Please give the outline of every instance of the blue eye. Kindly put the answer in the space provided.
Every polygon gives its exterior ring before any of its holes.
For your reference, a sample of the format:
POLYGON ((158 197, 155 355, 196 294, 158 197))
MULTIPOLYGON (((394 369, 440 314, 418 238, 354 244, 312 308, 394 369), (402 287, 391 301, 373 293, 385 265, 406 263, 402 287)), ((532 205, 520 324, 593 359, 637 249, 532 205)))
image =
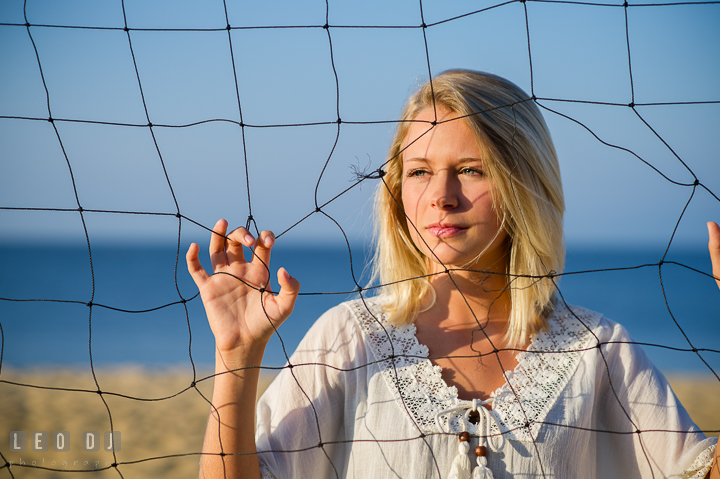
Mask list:
POLYGON ((407 177, 415 177, 424 176, 427 172, 426 170, 420 169, 412 169, 414 170, 410 170, 407 174, 407 177))
POLYGON ((481 170, 476 168, 472 168, 466 167, 468 168, 463 168, 459 171, 462 175, 473 176, 484 176, 484 172, 481 170))

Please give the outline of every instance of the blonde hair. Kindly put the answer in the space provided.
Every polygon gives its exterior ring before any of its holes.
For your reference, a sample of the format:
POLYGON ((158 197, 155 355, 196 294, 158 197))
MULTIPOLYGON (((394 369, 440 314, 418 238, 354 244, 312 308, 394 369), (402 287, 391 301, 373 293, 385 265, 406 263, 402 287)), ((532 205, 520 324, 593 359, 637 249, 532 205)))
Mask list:
POLYGON ((410 97, 404 109, 390 148, 386 170, 375 196, 376 245, 374 263, 374 278, 380 281, 391 323, 401 325, 413 322, 420 311, 420 302, 435 295, 428 278, 431 261, 414 245, 402 206, 403 146, 412 122, 424 108, 446 107, 465 121, 475 136, 482 155, 484 170, 494 188, 493 205, 504 220, 504 227, 508 234, 509 264, 507 275, 512 306, 505 340, 512 346, 519 346, 546 325, 546 316, 552 309, 556 293, 552 275, 562 271, 565 253, 562 228, 564 204, 560 172, 556 154, 547 126, 535 102, 516 85, 496 75, 466 70, 451 70, 438 75, 410 97))

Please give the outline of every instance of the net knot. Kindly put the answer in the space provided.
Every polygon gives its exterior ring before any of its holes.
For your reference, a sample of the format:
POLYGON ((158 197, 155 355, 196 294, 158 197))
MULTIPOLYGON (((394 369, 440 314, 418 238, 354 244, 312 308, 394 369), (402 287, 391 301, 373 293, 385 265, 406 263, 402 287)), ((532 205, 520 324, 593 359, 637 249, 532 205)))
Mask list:
POLYGON ((113 463, 112 462, 111 467, 116 468, 117 468, 118 464, 119 463, 113 463))
POLYGON ((634 102, 630 102, 628 105, 628 107, 633 108, 634 108, 635 105, 634 102))
POLYGON ((327 30, 329 28, 329 24, 327 23, 325 24, 324 24, 322 28, 327 30))
POLYGON ((336 122, 337 124, 341 124, 342 122, 341 118, 338 118, 336 122))
POLYGON ((698 179, 695 179, 694 183, 693 181, 693 186, 698 186, 700 183, 698 179))
POLYGON ((321 212, 321 208, 319 206, 315 208, 314 212, 321 212))
POLYGON ((182 216, 179 212, 174 215, 178 218, 181 218, 182 216))
POLYGON ((88 307, 92 307, 93 305, 93 303, 94 302, 90 301, 87 303, 86 304, 88 307))
POLYGON ((148 122, 147 126, 150 127, 151 127, 154 125, 150 122, 148 122))
POLYGON ((385 176, 386 172, 381 169, 376 170, 371 173, 366 174, 363 172, 359 171, 354 167, 352 168, 356 170, 355 172, 355 176, 358 181, 365 179, 379 179, 385 176))
POLYGON ((82 207, 80 205, 77 210, 82 213, 84 211, 82 207))
POLYGON ((425 29, 427 28, 427 25, 423 22, 421 25, 422 28, 425 29))
POLYGON ((54 119, 51 117, 49 117, 48 120, 50 123, 54 123, 54 119))
POLYGON ((554 278, 556 275, 557 274, 556 271, 552 270, 550 270, 547 275, 550 279, 554 278))
POLYGON ((26 22, 25 25, 28 29, 31 25, 29 24, 31 23, 26 22))
POLYGON ((258 290, 262 295, 265 291, 266 293, 266 289, 265 287, 262 287, 258 290))
POLYGON ((102 396, 103 393, 99 388, 96 392, 97 394, 102 396))
POLYGON ((694 348, 693 346, 692 351, 696 353, 698 352, 698 349, 695 347, 694 348))
POLYGON ((129 32, 129 28, 126 26, 122 29, 126 32, 129 32))
POLYGON ((190 385, 190 387, 194 388, 195 386, 196 388, 196 382, 194 381, 192 381, 190 385))
POLYGON ((228 24, 227 23, 226 30, 230 31, 231 30, 231 26, 228 24))

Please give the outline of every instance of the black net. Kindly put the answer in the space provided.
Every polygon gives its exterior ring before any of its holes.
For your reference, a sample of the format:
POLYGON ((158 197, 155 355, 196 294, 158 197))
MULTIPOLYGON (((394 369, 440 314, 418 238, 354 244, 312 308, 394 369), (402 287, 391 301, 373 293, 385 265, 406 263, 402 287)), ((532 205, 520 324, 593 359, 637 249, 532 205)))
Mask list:
MULTIPOLYGON (((598 261, 570 247, 567 272, 554 276, 562 301, 639 317, 637 339, 664 368, 701 370, 718 380, 718 326, 711 321, 717 294, 706 256, 685 252, 684 246, 705 244, 704 222, 717 216, 720 173, 717 160, 720 102, 717 98, 720 2, 678 2, 663 4, 597 3, 522 0, 487 5, 412 1, 351 6, 324 2, 296 4, 117 2, 107 5, 77 2, 67 8, 44 2, 5 2, 0 6, 1 128, 0 238, 7 246, 0 293, 1 383, 8 433, 43 431, 121 431, 126 449, 82 452, 78 442, 69 453, 15 448, 1 443, 2 473, 8 477, 65 477, 78 471, 123 477, 194 476, 210 397, 212 341, 198 294, 185 269, 184 254, 191 240, 204 245, 218 216, 256 232, 273 229, 278 239, 271 272, 283 265, 304 284, 294 318, 276 333, 266 356, 266 371, 279 371, 315 317, 325 309, 350 297, 370 298, 378 284, 368 286, 371 194, 383 180, 387 146, 405 98, 420 84, 449 67, 485 70, 507 77, 526 90, 545 115, 559 152, 568 206, 566 230, 571 241, 638 245, 636 255, 623 252, 598 261), (125 371, 111 369, 114 363, 172 364, 174 369, 147 373, 142 384, 125 371), (123 422, 141 403, 147 430, 124 433, 123 422), (583 297, 583 280, 606 276, 609 289, 583 297), (182 434, 197 434, 187 446, 171 432, 178 422, 188 427, 182 434), (67 264, 82 265, 86 275, 79 281, 67 271, 67 264), (50 375, 20 367, 35 364, 49 367, 50 375), (303 244, 302 258, 293 258, 294 244, 303 244), (71 362, 74 373, 52 370, 71 362), (182 411, 202 410, 200 421, 182 411), (305 281, 302 271, 321 271, 305 281), (82 409, 88 397, 97 408, 82 409), (46 412, 29 419, 28 410, 46 412)), ((331 439, 320 437, 311 446, 320 448, 331 439)), ((425 441, 420 431, 407 441, 425 441)))

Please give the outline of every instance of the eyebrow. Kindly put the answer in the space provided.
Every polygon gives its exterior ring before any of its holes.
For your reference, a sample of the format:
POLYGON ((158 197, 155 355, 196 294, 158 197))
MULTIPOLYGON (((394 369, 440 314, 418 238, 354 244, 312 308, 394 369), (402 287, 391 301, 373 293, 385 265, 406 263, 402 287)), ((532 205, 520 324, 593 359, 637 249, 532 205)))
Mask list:
MULTIPOLYGON (((482 163, 483 162, 481 158, 470 157, 466 158, 461 158, 457 163, 462 164, 478 162, 482 163)), ((423 157, 412 157, 414 158, 403 159, 403 163, 410 162, 427 163, 430 161, 423 157)))

